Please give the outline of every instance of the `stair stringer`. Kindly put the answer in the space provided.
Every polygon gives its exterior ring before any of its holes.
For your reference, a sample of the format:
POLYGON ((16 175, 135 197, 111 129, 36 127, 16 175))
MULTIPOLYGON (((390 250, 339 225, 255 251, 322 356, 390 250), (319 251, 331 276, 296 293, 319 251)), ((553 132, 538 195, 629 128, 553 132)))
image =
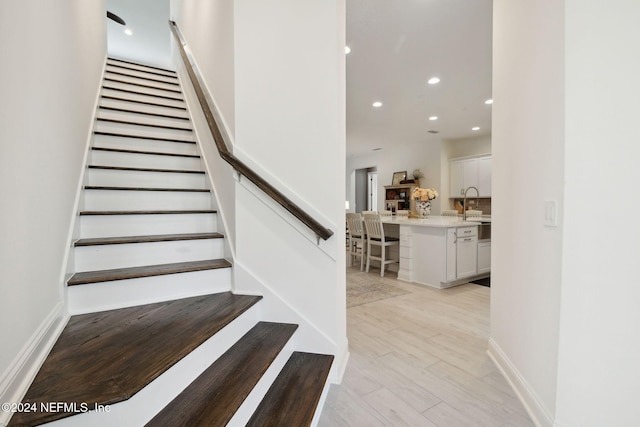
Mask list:
POLYGON ((108 405, 101 411, 91 411, 78 414, 48 423, 47 426, 64 427, 111 427, 115 425, 130 426, 143 426, 149 421, 199 376, 206 369, 254 326, 260 321, 260 301, 254 305, 146 386, 127 400, 112 405, 108 405))

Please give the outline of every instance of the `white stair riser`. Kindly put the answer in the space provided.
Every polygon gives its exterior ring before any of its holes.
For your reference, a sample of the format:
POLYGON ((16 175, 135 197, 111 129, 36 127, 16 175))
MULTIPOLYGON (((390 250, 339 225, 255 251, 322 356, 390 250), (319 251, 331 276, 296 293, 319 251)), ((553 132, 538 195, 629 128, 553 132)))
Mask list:
POLYGON ((114 72, 123 73, 132 76, 136 76, 146 78, 150 78, 163 81, 170 82, 178 82, 178 78, 166 76, 155 74, 149 73, 145 71, 141 71, 133 70, 129 68, 125 68, 117 67, 109 64, 105 67, 107 72, 114 72))
POLYGON ((90 271, 132 267, 180 262, 195 261, 224 258, 224 252, 223 241, 220 237, 215 239, 187 240, 177 241, 142 243, 83 246, 75 247, 75 271, 90 271))
POLYGON ((202 210, 211 209, 211 194, 207 192, 152 191, 124 190, 97 190, 85 189, 85 202, 84 210, 94 211, 133 210, 202 210))
POLYGON ((182 141, 195 141, 193 131, 183 130, 167 129, 135 125, 97 121, 94 130, 97 132, 105 132, 129 135, 135 135, 145 137, 152 137, 175 140, 182 141))
POLYGON ((67 287, 68 304, 70 314, 78 314, 103 311, 151 303, 214 293, 228 291, 231 283, 230 268, 216 269, 139 278, 72 286, 67 287))
POLYGON ((180 107, 186 107, 184 101, 174 100, 167 99, 133 93, 124 92, 120 91, 103 88, 101 94, 104 95, 126 99, 139 101, 144 102, 150 102, 155 104, 170 105, 180 107))
POLYGON ((190 121, 177 118, 161 117, 144 114, 128 111, 119 111, 107 109, 99 109, 97 115, 99 118, 120 120, 123 121, 132 121, 136 123, 140 123, 152 125, 167 126, 178 127, 187 130, 192 129, 190 121))
MULTIPOLYGON (((127 82, 133 84, 137 84, 148 85, 170 90, 179 90, 179 86, 173 85, 167 82, 162 82, 156 81, 161 79, 160 77, 157 79, 152 75, 137 77, 126 75, 119 74, 120 71, 111 72, 112 70, 107 69, 105 74, 105 78, 110 79, 127 82)), ((112 82, 107 81, 108 84, 112 82)))
POLYGON ((92 150, 90 164, 93 165, 108 166, 133 167, 163 169, 186 170, 201 170, 201 162, 200 158, 177 156, 156 155, 152 154, 134 153, 114 152, 98 150, 92 150))
POLYGON ((244 313, 189 354, 133 396, 129 400, 111 405, 109 412, 99 412, 93 411, 64 418, 48 425, 52 427, 84 427, 141 426, 147 423, 216 360, 252 328, 258 322, 258 307, 254 306, 244 313))
POLYGON ((130 90, 144 94, 155 95, 177 99, 182 100, 183 98, 182 94, 166 90, 147 87, 137 85, 128 83, 124 83, 111 81, 104 81, 103 86, 105 87, 123 89, 130 90))
POLYGON ((141 65, 129 63, 125 63, 108 59, 107 62, 107 66, 115 65, 116 66, 127 67, 127 69, 134 69, 143 72, 148 75, 156 75, 161 74, 170 77, 175 77, 176 75, 175 73, 144 66, 145 65, 141 65))
POLYGON ((85 238, 130 236, 142 235, 217 232, 217 214, 151 214, 149 215, 80 215, 80 237, 85 238))
POLYGON ((108 148, 154 152, 175 154, 198 155, 197 145, 189 143, 178 143, 174 142, 122 137, 96 134, 94 137, 94 147, 108 148))
MULTIPOLYGON (((140 103, 131 101, 124 101, 116 99, 105 98, 101 98, 100 105, 108 107, 120 108, 137 111, 181 117, 188 117, 188 112, 184 109, 179 109, 162 106, 150 105, 140 103)), ((123 98, 121 95, 119 98, 123 98)))
POLYGON ((183 188, 206 189, 205 175, 201 173, 180 173, 136 171, 111 170, 107 169, 94 169, 90 168, 87 172, 87 185, 97 186, 138 187, 171 188, 183 188))

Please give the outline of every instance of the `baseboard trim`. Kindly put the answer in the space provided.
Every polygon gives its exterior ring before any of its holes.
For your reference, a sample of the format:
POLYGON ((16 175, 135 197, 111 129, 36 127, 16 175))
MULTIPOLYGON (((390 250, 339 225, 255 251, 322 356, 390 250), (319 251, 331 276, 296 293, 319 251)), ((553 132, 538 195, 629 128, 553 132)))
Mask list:
MULTIPOLYGON (((25 345, 0 381, 0 402, 19 403, 22 399, 53 346, 70 318, 65 310, 62 302, 60 300, 25 345)), ((0 425, 6 425, 13 414, 9 412, 0 411, 0 425)))
POLYGON ((497 367, 501 372, 519 399, 537 427, 554 427, 553 416, 543 404, 535 392, 525 379, 494 340, 491 337, 488 342, 488 346, 487 353, 497 367))

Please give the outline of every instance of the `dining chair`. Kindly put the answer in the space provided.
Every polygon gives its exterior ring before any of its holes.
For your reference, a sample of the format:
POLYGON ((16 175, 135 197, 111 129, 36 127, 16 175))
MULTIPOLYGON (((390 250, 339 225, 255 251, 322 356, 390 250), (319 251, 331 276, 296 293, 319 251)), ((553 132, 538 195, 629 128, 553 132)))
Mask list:
POLYGON ((361 215, 357 213, 347 213, 346 216, 347 226, 349 237, 348 249, 349 257, 349 265, 351 266, 356 258, 360 256, 360 270, 362 271, 364 267, 364 262, 366 250, 366 239, 363 219, 361 215))
POLYGON ((380 215, 374 214, 366 214, 364 216, 365 230, 367 235, 366 262, 366 272, 369 272, 370 264, 371 259, 380 261, 380 267, 381 269, 380 276, 384 278, 384 273, 385 265, 393 263, 399 263, 399 239, 394 237, 385 236, 382 220, 380 215), (398 258, 386 259, 386 249, 392 246, 398 246, 398 258), (380 247, 380 256, 373 256, 371 249, 371 245, 380 247))

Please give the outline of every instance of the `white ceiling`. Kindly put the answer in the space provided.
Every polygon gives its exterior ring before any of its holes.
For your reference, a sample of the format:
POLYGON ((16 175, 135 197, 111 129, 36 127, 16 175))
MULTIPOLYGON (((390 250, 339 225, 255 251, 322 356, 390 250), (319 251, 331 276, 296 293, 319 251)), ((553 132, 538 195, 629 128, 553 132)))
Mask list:
POLYGON ((490 133, 491 119, 491 107, 483 102, 491 97, 492 0, 346 0, 347 10, 346 41, 351 50, 347 57, 347 158, 371 153, 374 148, 391 149, 398 144, 413 144, 432 140, 466 138, 490 133), (442 80, 438 85, 428 85, 427 80, 435 75, 442 80), (384 102, 381 108, 372 108, 373 101, 384 102), (427 130, 438 130, 438 135, 429 134, 427 130), (439 120, 429 121, 429 116, 437 116, 439 120), (480 131, 471 131, 473 126, 480 126, 480 131))
MULTIPOLYGON (((491 95, 492 0, 346 0, 346 41, 351 50, 347 57, 347 157, 365 155, 375 148, 391 149, 399 144, 426 143, 433 140, 463 138, 489 134, 491 123, 491 106, 483 104, 491 95), (427 85, 427 79, 438 76, 442 81, 436 85, 427 85), (372 108, 373 101, 384 102, 381 108, 372 108), (427 120, 432 115, 439 117, 435 122, 427 120), (429 134, 427 130, 438 130, 438 134, 429 134), (474 126, 480 126, 480 131, 471 131, 474 126)), ((169 0, 107 0, 107 8, 124 19, 133 32, 132 36, 124 35, 122 26, 108 19, 109 51, 112 55, 167 67, 171 65, 170 31, 167 22, 169 15, 169 0)))

